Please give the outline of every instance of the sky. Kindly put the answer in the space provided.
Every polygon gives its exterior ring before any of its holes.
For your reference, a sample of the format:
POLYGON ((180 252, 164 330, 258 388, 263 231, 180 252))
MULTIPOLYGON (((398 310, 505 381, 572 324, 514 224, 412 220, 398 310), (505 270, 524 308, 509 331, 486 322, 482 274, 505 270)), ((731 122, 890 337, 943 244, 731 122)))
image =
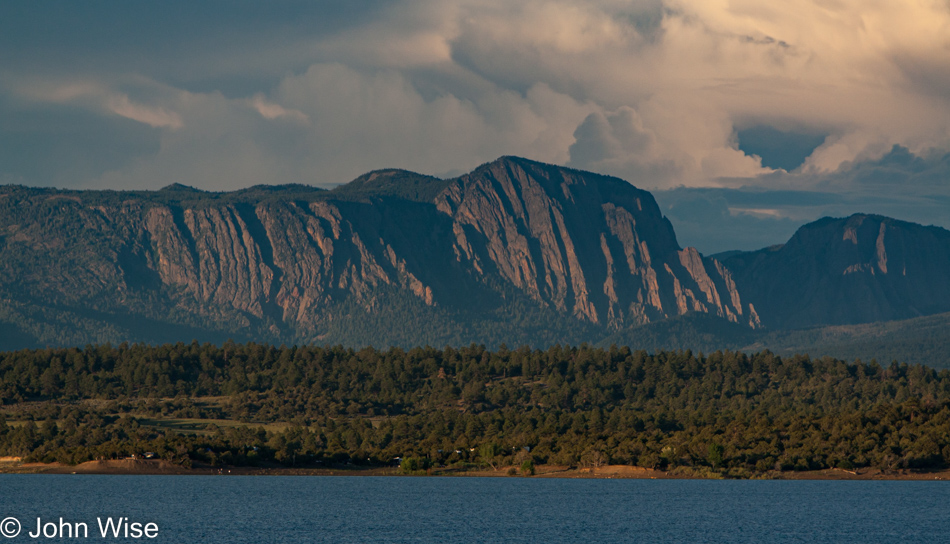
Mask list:
POLYGON ((376 168, 402 168, 446 178, 506 154, 618 176, 654 193, 682 243, 708 254, 731 249, 753 249, 783 242, 802 224, 824 216, 873 213, 950 228, 950 0, 620 0, 526 1, 362 0, 310 2, 180 1, 34 1, 0 3, 0 183, 83 189, 157 189, 176 182, 215 192, 263 184, 302 183, 331 188, 376 168))

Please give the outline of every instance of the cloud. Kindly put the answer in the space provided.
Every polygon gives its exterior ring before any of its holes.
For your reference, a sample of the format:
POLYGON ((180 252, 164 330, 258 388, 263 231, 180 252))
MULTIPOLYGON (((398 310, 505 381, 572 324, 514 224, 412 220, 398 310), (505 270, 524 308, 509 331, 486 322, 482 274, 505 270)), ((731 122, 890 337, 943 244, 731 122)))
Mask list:
MULTIPOLYGON (((151 104, 131 99, 126 93, 102 82, 83 80, 67 80, 61 81, 46 79, 35 79, 16 82, 10 87, 19 98, 31 102, 72 105, 106 114, 113 114, 157 128, 177 129, 182 127, 182 120, 176 112, 155 103, 151 104)), ((169 88, 136 77, 133 81, 137 89, 161 90, 168 94, 169 88)))
POLYGON ((787 206, 773 207, 768 203, 769 195, 730 189, 706 188, 679 188, 654 193, 661 210, 671 222, 681 246, 693 246, 706 255, 733 250, 755 250, 786 241, 803 223, 817 218, 808 214, 804 217, 799 217, 798 211, 787 206))
POLYGON ((643 123, 638 113, 630 107, 623 106, 614 112, 605 112, 598 110, 590 113, 574 132, 574 143, 567 149, 570 156, 569 166, 623 177, 634 180, 646 178, 651 179, 663 178, 675 175, 679 170, 673 160, 664 160, 660 155, 655 135, 643 127, 643 123))
MULTIPOLYGON (((214 10, 184 2, 175 8, 86 7, 59 14, 1 8, 0 37, 0 116, 38 110, 51 119, 80 112, 129 120, 155 132, 160 145, 141 145, 127 161, 93 161, 114 166, 98 172, 86 168, 73 185, 104 187, 159 187, 175 181, 205 188, 226 189, 261 183, 342 183, 372 168, 400 167, 433 174, 462 171, 506 153, 618 175, 645 189, 697 187, 833 190, 866 197, 871 178, 844 174, 889 155, 896 143, 918 158, 950 148, 950 10, 945 2, 923 0, 866 2, 862 0, 761 2, 756 0, 530 0, 514 3, 495 0, 363 2, 297 4, 294 10, 268 10, 240 3, 224 21, 214 10), (764 126, 780 133, 827 135, 793 175, 771 170, 754 152, 742 152, 739 135, 764 126), (12 24, 29 31, 14 34, 12 24)), ((934 192, 932 179, 895 170, 886 176, 909 193, 934 192)), ((727 218, 754 218, 748 210, 789 211, 779 205, 727 205, 721 210, 727 218)), ((66 173, 75 171, 65 156, 48 148, 49 162, 66 173)))
MULTIPOLYGON (((917 150, 947 143, 947 108, 928 97, 939 95, 910 80, 908 64, 896 61, 902 53, 919 60, 916 65, 929 67, 945 56, 947 10, 940 4, 883 2, 871 6, 855 1, 831 4, 796 0, 778 6, 756 2, 683 1, 666 1, 657 14, 656 2, 633 3, 605 2, 525 2, 513 7, 493 2, 468 3, 454 32, 452 57, 458 65, 484 78, 516 90, 541 80, 556 90, 598 105, 605 120, 624 108, 633 112, 654 143, 648 156, 638 147, 617 146, 618 138, 603 138, 598 163, 590 162, 592 118, 577 130, 579 156, 571 156, 571 164, 586 165, 626 177, 643 186, 712 185, 719 176, 753 177, 769 170, 737 149, 736 131, 756 126, 830 135, 805 168, 828 173, 848 161, 882 155, 896 142, 917 150), (915 20, 942 21, 923 25, 912 46, 906 44, 915 20), (659 22, 645 27, 635 22, 651 19, 659 22)), ((917 74, 943 73, 923 68, 917 74)))
POLYGON ((591 167, 599 163, 628 155, 641 156, 649 154, 655 145, 655 136, 643 128, 642 121, 636 111, 628 107, 622 107, 617 112, 606 115, 600 111, 589 114, 574 132, 575 143, 568 148, 574 164, 583 167, 591 167))
POLYGON ((262 94, 259 93, 250 100, 250 105, 263 117, 270 120, 277 119, 287 119, 307 124, 311 123, 309 117, 299 110, 287 109, 280 105, 268 101, 262 94))
POLYGON ((751 250, 786 241, 800 225, 826 216, 843 217, 856 213, 873 213, 927 225, 950 226, 950 153, 940 150, 931 150, 918 155, 901 146, 894 146, 882 157, 848 163, 834 173, 782 172, 761 178, 728 180, 734 186, 726 188, 681 188, 655 192, 657 201, 674 226, 681 244, 694 246, 707 254, 734 249, 751 250))
POLYGON ((268 95, 258 94, 249 99, 230 98, 220 93, 191 93, 179 90, 166 104, 182 119, 179 129, 162 131, 162 148, 156 155, 137 159, 134 163, 86 183, 91 187, 159 187, 176 181, 214 190, 234 189, 260 183, 306 183, 328 186, 346 182, 371 169, 400 166, 435 175, 455 169, 468 169, 509 152, 551 162, 566 162, 572 131, 593 108, 538 83, 523 94, 495 87, 470 100, 447 93, 429 96, 401 72, 391 69, 355 69, 339 64, 313 64, 306 72, 287 76, 268 95))
POLYGON ((104 100, 106 108, 116 114, 148 125, 153 127, 177 129, 182 127, 182 122, 178 114, 160 107, 152 107, 132 102, 127 95, 120 94, 114 94, 104 100))

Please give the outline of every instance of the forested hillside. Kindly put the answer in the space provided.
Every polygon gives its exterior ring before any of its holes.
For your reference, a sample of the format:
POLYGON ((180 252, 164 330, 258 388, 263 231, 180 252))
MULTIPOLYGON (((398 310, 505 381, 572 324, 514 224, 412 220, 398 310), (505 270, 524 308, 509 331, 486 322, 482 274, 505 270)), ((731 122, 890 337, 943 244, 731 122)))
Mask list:
POLYGON ((720 350, 736 350, 751 353, 768 350, 784 356, 809 355, 816 357, 829 356, 849 361, 874 359, 885 362, 896 361, 903 363, 923 365, 938 369, 950 369, 950 313, 940 314, 905 320, 847 325, 836 325, 788 330, 750 329, 706 315, 693 313, 663 321, 615 332, 599 342, 598 346, 627 345, 650 351, 691 349, 708 353, 720 350))
POLYGON ((252 464, 276 462, 291 466, 346 462, 385 466, 396 456, 428 463, 464 467, 532 463, 587 465, 615 463, 672 469, 678 467, 741 476, 778 470, 866 467, 885 469, 944 467, 950 462, 950 372, 897 364, 849 363, 833 359, 781 358, 769 353, 717 352, 704 356, 689 352, 646 353, 625 348, 555 347, 546 350, 465 348, 389 350, 304 347, 280 348, 257 344, 200 345, 195 343, 158 346, 91 346, 85 349, 20 351, 0 354, 0 414, 0 455, 20 455, 32 460, 73 462, 150 452, 175 463, 252 464))

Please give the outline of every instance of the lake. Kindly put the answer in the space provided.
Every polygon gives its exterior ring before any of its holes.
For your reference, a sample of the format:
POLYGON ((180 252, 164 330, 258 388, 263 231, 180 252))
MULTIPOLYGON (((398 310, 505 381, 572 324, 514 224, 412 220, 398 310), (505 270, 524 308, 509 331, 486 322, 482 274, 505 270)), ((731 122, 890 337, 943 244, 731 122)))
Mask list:
POLYGON ((0 475, 0 531, 13 530, 15 517, 22 529, 17 537, 0 541, 23 542, 48 539, 28 535, 37 532, 37 516, 48 532, 64 530, 60 520, 83 536, 80 524, 86 524, 88 540, 103 540, 98 525, 111 517, 114 524, 153 523, 159 534, 153 539, 114 538, 111 532, 105 540, 188 543, 431 542, 616 542, 829 543, 950 542, 950 486, 945 482, 897 481, 750 481, 385 477, 0 475))

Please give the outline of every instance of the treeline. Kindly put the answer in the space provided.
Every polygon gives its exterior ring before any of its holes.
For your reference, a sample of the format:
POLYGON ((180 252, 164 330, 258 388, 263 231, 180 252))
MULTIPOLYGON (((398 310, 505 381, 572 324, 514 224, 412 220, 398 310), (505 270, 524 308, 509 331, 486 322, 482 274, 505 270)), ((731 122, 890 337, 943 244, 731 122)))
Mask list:
POLYGON ((661 352, 654 354, 622 348, 561 347, 489 351, 482 347, 349 350, 341 347, 276 347, 257 344, 194 344, 91 346, 84 349, 26 350, 0 354, 0 410, 10 422, 0 421, 0 455, 22 455, 34 460, 73 462, 151 452, 176 463, 247 464, 278 462, 293 465, 342 462, 388 464, 396 457, 422 458, 433 464, 472 463, 506 465, 528 462, 572 465, 629 464, 656 468, 688 467, 729 471, 737 476, 772 470, 872 467, 885 469, 946 467, 950 462, 950 372, 915 366, 776 356, 772 354, 661 352), (191 421, 228 420, 228 425, 207 422, 187 431, 162 425, 163 421, 187 419, 191 421), (265 424, 283 423, 279 430, 265 430, 265 424))

